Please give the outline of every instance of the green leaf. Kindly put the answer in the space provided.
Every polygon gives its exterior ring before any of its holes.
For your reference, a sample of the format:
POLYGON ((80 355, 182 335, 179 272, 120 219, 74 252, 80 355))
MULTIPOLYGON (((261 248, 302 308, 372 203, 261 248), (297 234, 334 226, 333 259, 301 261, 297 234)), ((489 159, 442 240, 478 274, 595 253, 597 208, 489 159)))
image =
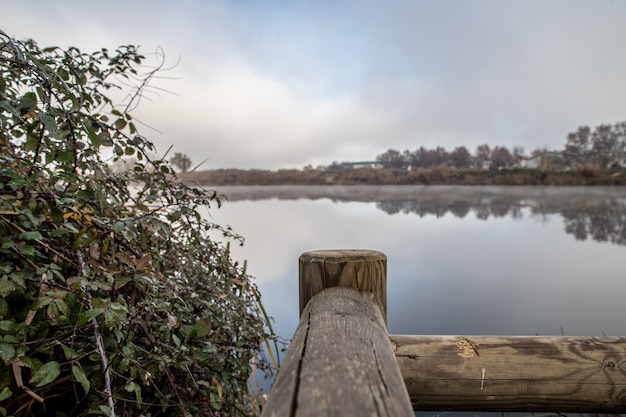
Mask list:
POLYGON ((66 315, 68 315, 70 311, 66 303, 63 299, 58 299, 54 300, 54 303, 57 307, 61 314, 66 315))
POLYGON ((94 148, 99 148, 101 144, 100 136, 96 133, 95 129, 89 128, 87 127, 86 129, 89 140, 90 138, 91 143, 94 148))
POLYGON ((24 145, 26 150, 33 151, 39 146, 40 141, 38 137, 32 136, 28 136, 28 137, 24 145))
POLYGON ((56 156, 55 160, 58 162, 63 162, 68 163, 73 162, 75 156, 75 152, 71 150, 65 150, 63 151, 59 151, 56 156))
POLYGON ((82 326, 93 320, 93 319, 99 315, 104 313, 104 309, 100 308, 95 308, 84 312, 80 314, 77 325, 82 326))
POLYGON ((12 106, 7 102, 5 101, 0 101, 0 108, 1 108, 13 114, 14 115, 19 117, 20 115, 20 113, 12 106))
POLYGON ((55 302, 50 302, 47 307, 47 317, 51 319, 55 319, 59 317, 60 316, 60 312, 58 306, 55 302))
POLYGON ((25 114, 32 109, 36 107, 37 103, 37 98, 34 92, 26 92, 20 99, 19 105, 19 109, 22 114, 25 114))
POLYGON ((111 137, 108 131, 102 131, 98 136, 100 143, 105 146, 112 146, 113 144, 113 140, 112 142, 111 137))
POLYGON ((14 247, 15 246, 15 242, 11 241, 5 241, 7 242, 3 242, 0 246, 1 249, 9 249, 14 247))
POLYGON ((138 404, 142 404, 141 386, 133 381, 132 380, 125 386, 125 390, 130 393, 131 392, 135 392, 135 397, 138 404))
POLYGON ((24 245, 19 246, 18 251, 24 255, 29 256, 33 256, 35 253, 35 248, 31 245, 24 244, 24 245))
POLYGON ((180 210, 177 210, 167 215, 167 217, 168 221, 173 222, 174 222, 180 219, 181 215, 182 214, 180 210))
POLYGON ((9 276, 16 288, 20 288, 25 289, 24 273, 19 271, 12 272, 9 276))
POLYGON ((15 285, 11 280, 10 282, 6 276, 1 279, 0 280, 0 296, 5 297, 6 297, 10 294, 16 289, 15 285))
POLYGON ((211 322, 207 319, 200 319, 195 323, 194 327, 197 333, 197 338, 202 338, 206 336, 210 333, 212 326, 211 322))
POLYGON ((6 387, 1 391, 0 392, 0 401, 3 401, 11 397, 12 393, 12 391, 7 387, 6 387))
POLYGON ((0 298, 0 319, 7 315, 9 311, 9 306, 7 302, 4 298, 0 298))
POLYGON ((50 361, 42 366, 34 372, 29 382, 36 387, 40 387, 50 383, 57 379, 61 372, 60 364, 55 361, 50 361))
POLYGON ((61 344, 61 346, 64 352, 66 359, 70 360, 78 358, 79 354, 72 349, 64 344, 61 344))
POLYGON ((41 113, 40 118, 43 123, 45 127, 48 131, 50 135, 55 135, 58 131, 58 129, 57 124, 55 120, 52 116, 46 114, 42 114, 41 113))
POLYGON ((119 118, 115 123, 115 125, 116 129, 121 130, 125 128, 127 123, 125 119, 119 118))
MULTIPOLYGON (((18 331, 18 327, 16 323, 14 321, 10 320, 1 320, 0 323, 0 331, 5 334, 14 334, 18 331)), ((7 311, 4 313, 8 312, 8 305, 4 299, 0 297, 0 306, 1 306, 3 302, 7 307, 7 311)))
POLYGON ((136 386, 135 382, 131 380, 127 385, 126 383, 125 390, 128 392, 133 392, 135 390, 135 386, 136 386))
POLYGON ((21 240, 39 240, 43 239, 43 237, 40 232, 36 231, 31 231, 27 232, 24 232, 20 234, 18 238, 21 240))
POLYGON ((11 345, 4 343, 0 343, 0 358, 4 361, 5 365, 9 365, 9 364, 14 357, 16 352, 14 347, 11 345))
POLYGON ((32 370, 40 368, 42 366, 42 362, 39 360, 35 358, 31 358, 26 356, 20 356, 20 361, 28 368, 32 370))
POLYGON ((88 393, 90 389, 90 383, 83 369, 78 365, 73 365, 72 368, 72 372, 77 382, 79 382, 83 388, 86 394, 87 393, 88 393))

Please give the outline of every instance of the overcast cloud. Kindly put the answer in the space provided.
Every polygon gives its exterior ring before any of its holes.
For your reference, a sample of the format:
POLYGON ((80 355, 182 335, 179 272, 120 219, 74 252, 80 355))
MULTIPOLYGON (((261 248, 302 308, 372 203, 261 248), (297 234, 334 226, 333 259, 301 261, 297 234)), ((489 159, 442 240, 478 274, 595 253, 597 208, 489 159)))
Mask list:
POLYGON ((400 150, 442 146, 450 150, 463 144, 473 151, 478 144, 524 146, 528 152, 538 147, 562 149, 566 134, 579 126, 626 121, 626 0, 502 0, 380 1, 370 0, 302 1, 112 0, 105 2, 77 0, 3 0, 0 29, 17 38, 33 38, 42 46, 77 46, 86 51, 123 44, 138 44, 145 55, 163 47, 169 64, 179 64, 165 74, 176 79, 159 81, 157 85, 173 92, 143 103, 136 116, 159 132, 145 129, 141 132, 163 151, 173 144, 173 150, 189 154, 195 162, 210 158, 204 168, 297 168, 340 161, 370 160, 390 148, 400 150))

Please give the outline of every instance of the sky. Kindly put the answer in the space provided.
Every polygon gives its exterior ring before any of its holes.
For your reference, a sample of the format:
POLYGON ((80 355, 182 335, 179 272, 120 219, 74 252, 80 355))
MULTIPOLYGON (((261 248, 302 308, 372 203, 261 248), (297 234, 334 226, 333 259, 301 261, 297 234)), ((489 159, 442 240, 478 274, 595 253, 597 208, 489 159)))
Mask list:
POLYGON ((156 62, 156 50, 164 51, 167 69, 154 85, 165 91, 145 99, 133 115, 146 125, 140 132, 155 144, 160 152, 183 152, 190 156, 194 164, 207 160, 200 168, 276 169, 328 165, 335 161, 369 161, 389 149, 408 150, 441 146, 449 150, 465 145, 472 153, 478 145, 523 146, 529 154, 534 148, 563 149, 566 135, 583 125, 594 126, 626 120, 626 0, 300 0, 133 0, 100 2, 80 0, 3 0, 0 29, 18 39, 32 38, 41 46, 76 46, 85 52, 135 43, 147 57, 146 70, 156 62))

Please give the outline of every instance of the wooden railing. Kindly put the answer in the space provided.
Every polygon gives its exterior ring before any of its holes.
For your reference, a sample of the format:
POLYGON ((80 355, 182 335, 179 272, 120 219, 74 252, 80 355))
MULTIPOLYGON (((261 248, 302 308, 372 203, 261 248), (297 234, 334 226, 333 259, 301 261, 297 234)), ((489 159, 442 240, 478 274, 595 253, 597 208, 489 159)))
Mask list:
POLYGON ((589 413, 626 413, 626 337, 566 337, 412 336, 388 335, 386 328, 386 256, 380 252, 358 250, 309 251, 300 257, 300 321, 261 416, 413 416, 413 410, 546 411, 589 413))

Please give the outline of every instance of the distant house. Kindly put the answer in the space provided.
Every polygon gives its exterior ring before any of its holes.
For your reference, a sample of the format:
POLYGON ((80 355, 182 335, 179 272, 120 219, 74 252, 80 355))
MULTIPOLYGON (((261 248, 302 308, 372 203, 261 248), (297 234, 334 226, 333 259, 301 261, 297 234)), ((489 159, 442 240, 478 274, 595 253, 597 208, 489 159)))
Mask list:
POLYGON ((620 155, 622 156, 616 158, 609 164, 609 168, 615 170, 626 170, 626 155, 620 155))
POLYGON ((344 162, 345 165, 349 165, 353 168, 360 168, 364 167, 377 168, 382 168, 381 164, 375 161, 360 161, 358 162, 344 162))
POLYGON ((567 171, 571 169, 561 152, 555 151, 546 151, 546 152, 523 159, 520 164, 521 168, 535 169, 543 171, 567 171))

